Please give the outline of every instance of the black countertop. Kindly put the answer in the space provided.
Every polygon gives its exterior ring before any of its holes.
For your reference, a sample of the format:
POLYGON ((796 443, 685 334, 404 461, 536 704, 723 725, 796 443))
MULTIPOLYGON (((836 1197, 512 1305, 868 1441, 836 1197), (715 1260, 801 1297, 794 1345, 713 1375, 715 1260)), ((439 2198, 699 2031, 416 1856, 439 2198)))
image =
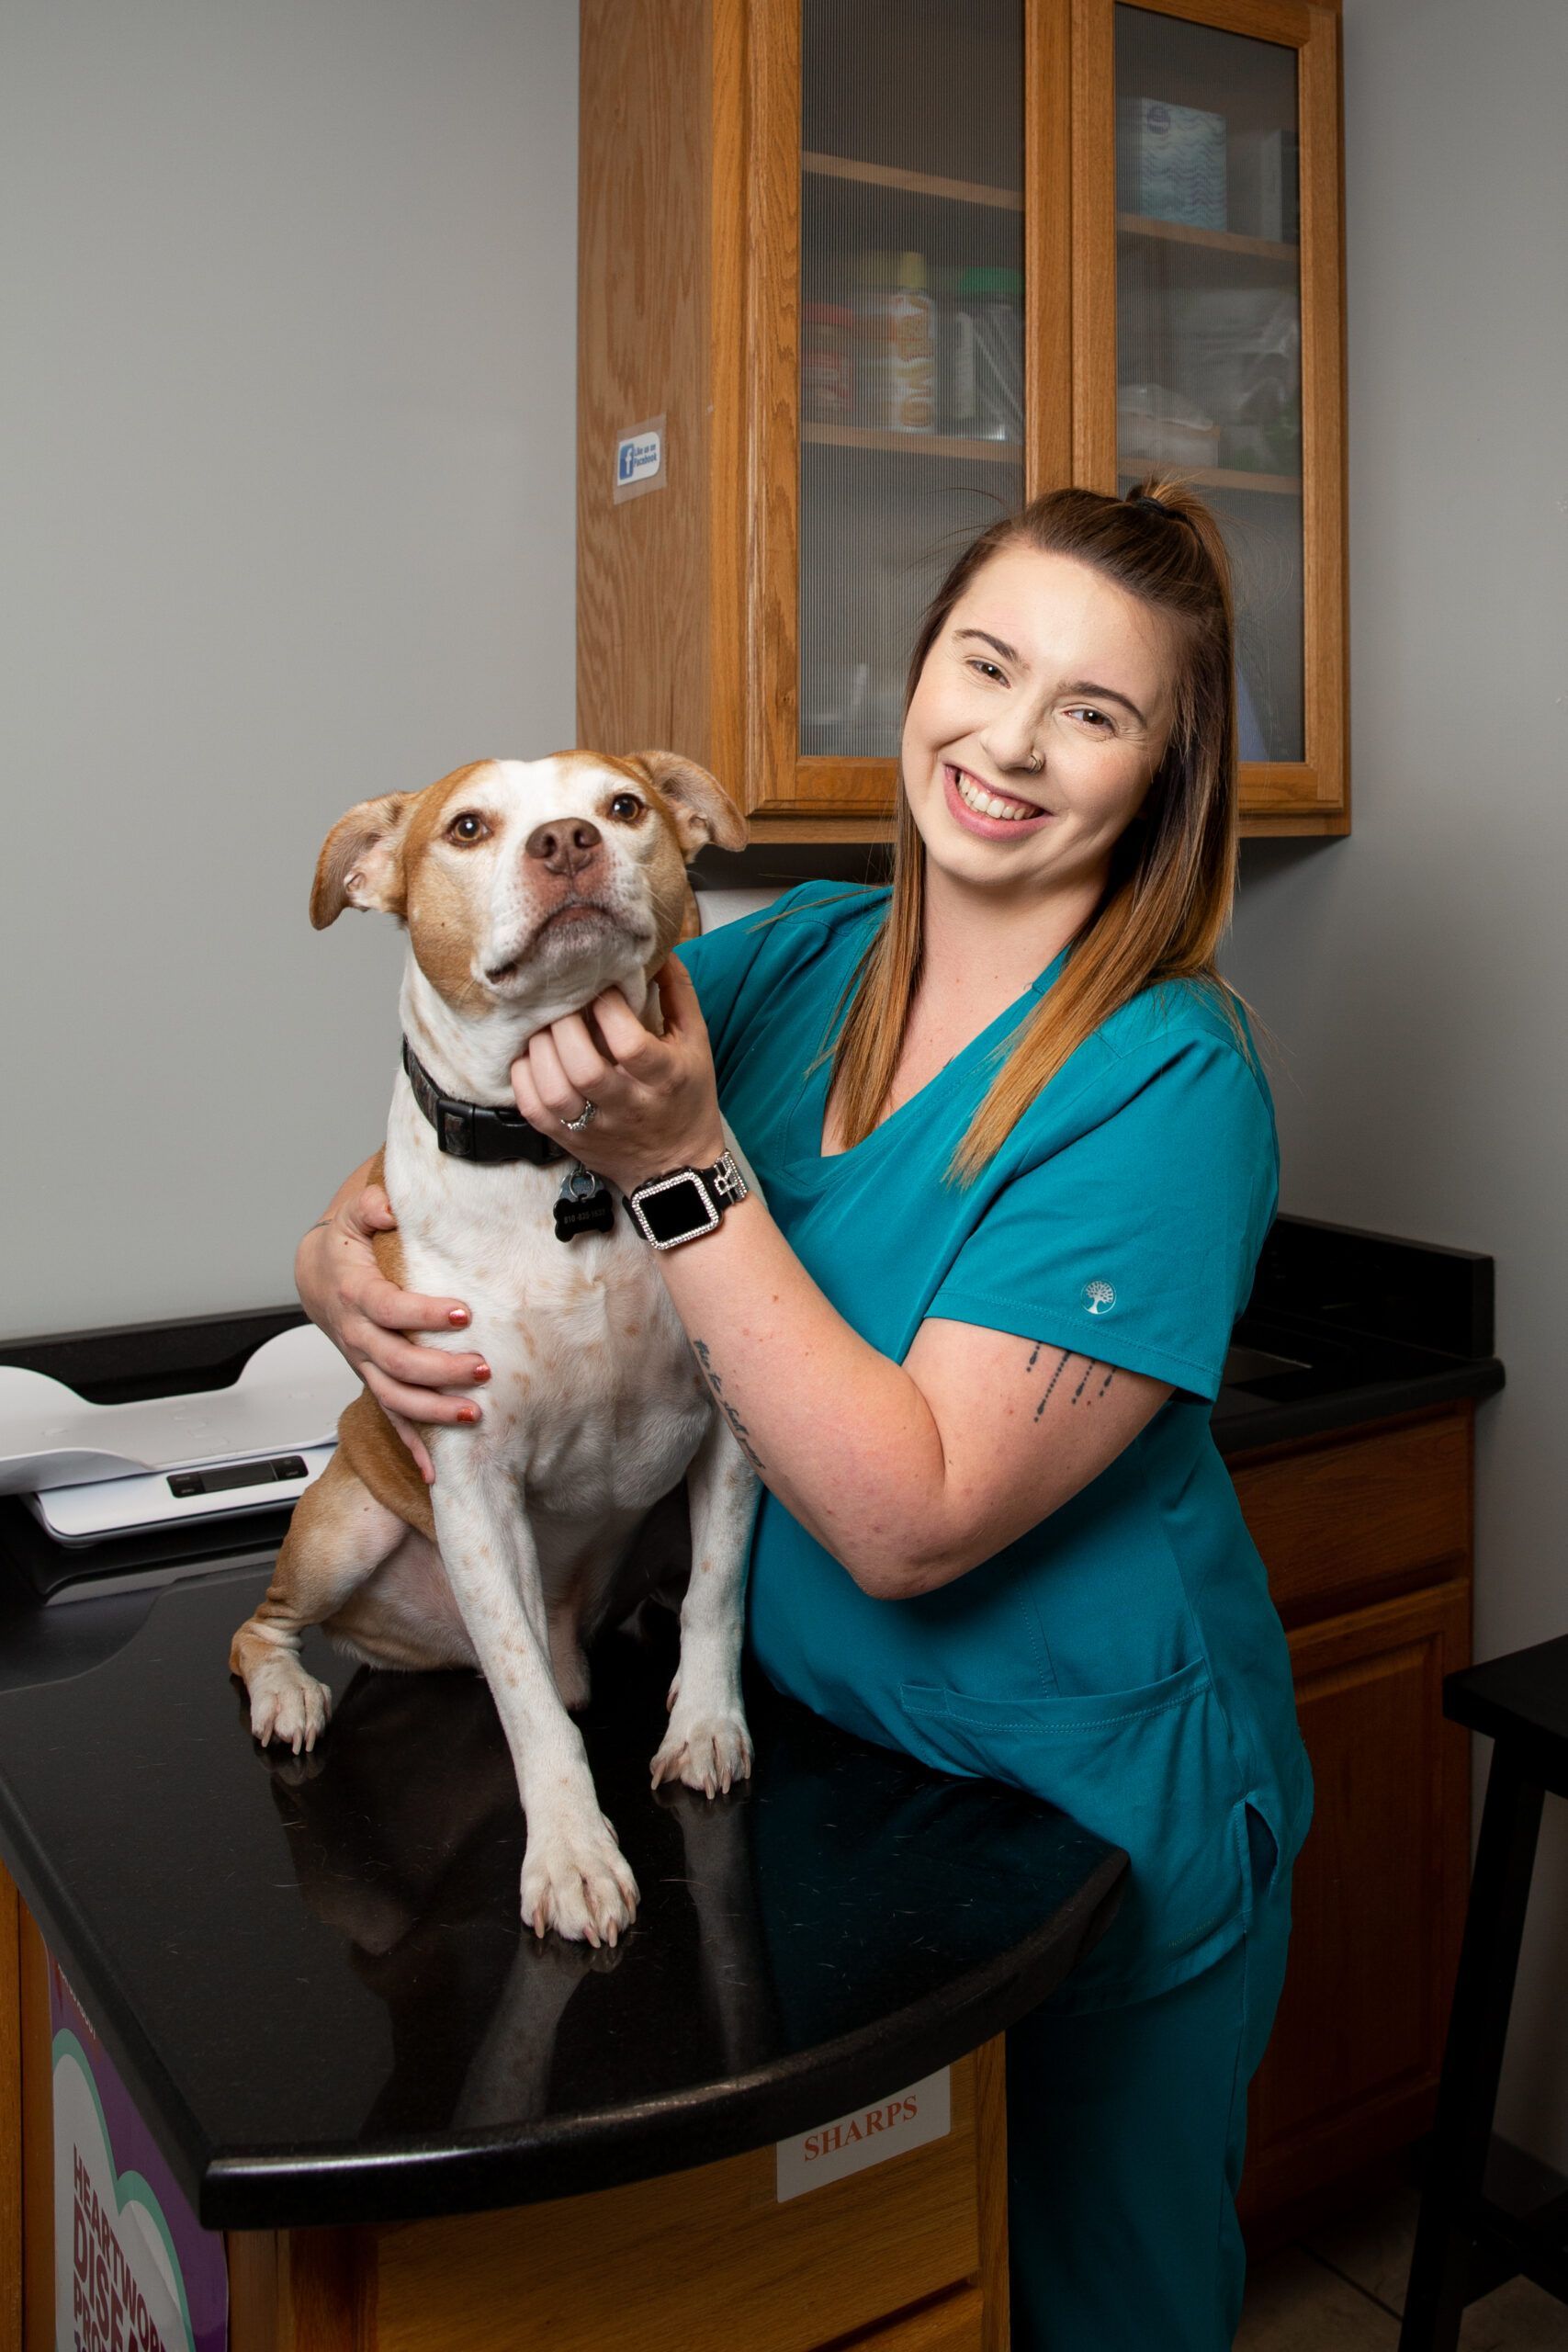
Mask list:
POLYGON ((585 1732, 598 1785, 643 1892, 635 1929, 612 1951, 532 1938, 518 1916, 524 1830, 510 1759, 487 1690, 474 1674, 357 1674, 316 1637, 305 1655, 339 1694, 332 1726, 314 1756, 267 1758, 251 1741, 243 1696, 223 1670, 228 1641, 266 1581, 255 1569, 204 1574, 162 1592, 31 1611, 33 1685, 0 1694, 0 1851, 204 2225, 243 2229, 387 2220, 519 2204, 688 2166, 801 2132, 918 2080, 994 2035, 1048 1994, 1111 1923, 1126 1859, 1053 1809, 989 1782, 950 1778, 843 1735, 751 1679, 754 1777, 725 1799, 648 1788, 674 1650, 615 1635, 600 1645, 585 1732))
POLYGON ((1494 1353, 1494 1260, 1481 1253, 1413 1241, 1303 1217, 1280 1216, 1266 1240, 1247 1305, 1233 1333, 1232 1365, 1210 1416, 1215 1444, 1225 1456, 1419 1410, 1460 1398, 1485 1398, 1504 1386, 1505 1369, 1494 1353), (1270 1366, 1247 1361, 1260 1353, 1279 1360, 1270 1366))

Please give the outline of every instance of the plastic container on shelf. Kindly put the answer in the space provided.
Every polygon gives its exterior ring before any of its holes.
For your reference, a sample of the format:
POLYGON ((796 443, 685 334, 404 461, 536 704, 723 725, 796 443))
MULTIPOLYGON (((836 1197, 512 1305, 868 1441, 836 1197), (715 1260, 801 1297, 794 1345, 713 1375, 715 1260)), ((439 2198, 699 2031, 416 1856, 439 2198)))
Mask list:
POLYGON ((1220 461, 1221 430, 1213 419, 1179 393, 1158 383, 1135 383, 1118 386, 1118 453, 1121 463, 1148 462, 1179 466, 1213 467, 1220 461))
POLYGON ((899 259, 890 300, 887 424, 892 431, 930 434, 936 428, 937 311, 935 298, 928 288, 924 257, 917 252, 905 252, 899 259))
POLYGON ((1002 267, 969 267, 961 274, 951 323, 943 377, 944 429, 956 437, 1023 442, 1022 277, 1018 270, 1002 267))

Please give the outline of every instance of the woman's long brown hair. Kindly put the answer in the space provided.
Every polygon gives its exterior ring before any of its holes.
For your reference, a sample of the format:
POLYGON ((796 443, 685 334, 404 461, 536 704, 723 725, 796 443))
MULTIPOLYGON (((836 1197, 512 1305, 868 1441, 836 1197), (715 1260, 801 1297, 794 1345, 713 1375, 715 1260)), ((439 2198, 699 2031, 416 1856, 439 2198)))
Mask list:
MULTIPOLYGON (((1156 476, 1118 497, 1075 486, 1050 491, 982 531, 955 560, 925 614, 910 660, 905 695, 906 714, 927 658, 959 599, 992 556, 1019 546, 1084 561, 1168 620, 1176 652, 1174 714, 1168 747, 1138 814, 1116 843, 1102 899, 1070 944, 1066 965, 1036 1008, 993 1055, 1006 1057, 949 1163, 947 1182, 969 1182, 992 1159, 1027 1108, 1085 1038, 1145 988, 1184 978, 1209 986, 1247 1050, 1234 1002, 1246 1002, 1215 970, 1214 953, 1229 923, 1237 866, 1238 820, 1233 601, 1228 557, 1213 512, 1175 476, 1156 476)), ((847 1019, 812 1067, 832 1053, 830 1086, 845 1148, 852 1148, 875 1127, 891 1087, 921 972, 925 853, 899 774, 888 911, 844 993, 854 992, 847 1019)))

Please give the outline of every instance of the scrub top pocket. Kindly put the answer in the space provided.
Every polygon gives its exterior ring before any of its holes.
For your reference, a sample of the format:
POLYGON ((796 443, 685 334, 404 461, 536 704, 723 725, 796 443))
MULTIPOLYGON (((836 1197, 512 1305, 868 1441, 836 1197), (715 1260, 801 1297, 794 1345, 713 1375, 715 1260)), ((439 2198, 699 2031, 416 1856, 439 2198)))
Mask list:
POLYGON ((1252 1908, 1252 1876, 1245 1822, 1246 1805, 1227 1727, 1204 1659, 1199 1658, 1156 1682, 1111 1693, 1037 1699, 1022 1705, 934 1685, 904 1683, 899 1695, 920 1748, 949 1770, 991 1777, 1027 1790, 1129 1853, 1130 1871, 1120 1908, 1107 1934, 1070 1979, 1070 1988, 1109 2000, 1132 2000, 1169 1981, 1172 1963, 1222 1943, 1240 1935, 1252 1908))

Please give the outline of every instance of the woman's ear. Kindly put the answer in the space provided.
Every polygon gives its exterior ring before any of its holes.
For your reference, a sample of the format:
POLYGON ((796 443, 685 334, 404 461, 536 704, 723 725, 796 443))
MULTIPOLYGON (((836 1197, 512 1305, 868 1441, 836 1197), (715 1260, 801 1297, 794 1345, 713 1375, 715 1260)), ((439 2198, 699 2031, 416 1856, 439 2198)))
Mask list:
POLYGON ((747 821, 728 793, 706 770, 684 756, 667 751, 649 751, 629 755, 628 763, 641 770, 651 786, 668 805, 683 856, 690 860, 707 842, 730 851, 744 848, 748 836, 747 821))
POLYGON ((386 911, 402 917, 407 903, 403 854, 412 809, 422 795, 411 792, 389 795, 359 804, 338 821, 325 841, 318 860, 310 899, 310 922, 317 930, 329 926, 347 905, 362 910, 386 911))

